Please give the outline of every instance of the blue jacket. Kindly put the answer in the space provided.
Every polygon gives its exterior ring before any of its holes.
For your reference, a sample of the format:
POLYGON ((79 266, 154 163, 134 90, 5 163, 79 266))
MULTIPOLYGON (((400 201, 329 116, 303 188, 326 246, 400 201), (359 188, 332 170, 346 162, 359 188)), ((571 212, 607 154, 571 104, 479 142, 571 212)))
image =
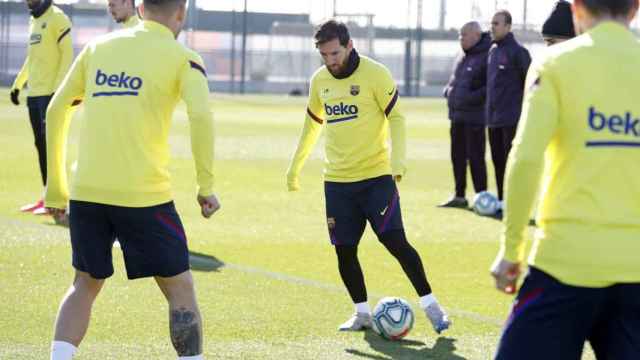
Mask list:
POLYGON ((488 127, 492 128, 517 125, 521 113, 526 75, 531 62, 531 58, 528 50, 519 44, 511 32, 503 39, 493 43, 488 56, 487 81, 487 95, 486 110, 488 127))
POLYGON ((459 123, 485 125, 485 106, 487 74, 487 60, 489 48, 491 47, 491 39, 489 33, 483 33, 478 43, 470 49, 465 51, 457 60, 454 72, 445 90, 445 95, 447 99, 450 120, 455 123, 459 123))

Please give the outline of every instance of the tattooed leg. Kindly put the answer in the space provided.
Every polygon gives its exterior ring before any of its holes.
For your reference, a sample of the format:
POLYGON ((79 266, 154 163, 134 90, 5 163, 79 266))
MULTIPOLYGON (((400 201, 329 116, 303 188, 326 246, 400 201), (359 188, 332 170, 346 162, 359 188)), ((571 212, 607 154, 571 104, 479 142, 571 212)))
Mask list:
POLYGON ((172 309, 170 312, 170 331, 172 343, 179 356, 192 356, 202 354, 202 342, 200 317, 197 311, 192 311, 185 308, 181 308, 179 309, 172 309))

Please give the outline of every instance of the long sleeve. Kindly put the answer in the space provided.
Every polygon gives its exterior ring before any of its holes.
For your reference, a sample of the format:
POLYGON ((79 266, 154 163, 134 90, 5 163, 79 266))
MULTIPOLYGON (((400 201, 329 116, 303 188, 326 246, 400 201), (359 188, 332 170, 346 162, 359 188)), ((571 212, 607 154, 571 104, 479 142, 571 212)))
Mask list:
POLYGON ((74 103, 84 98, 85 88, 85 77, 87 57, 86 49, 77 58, 52 99, 47 111, 47 125, 46 130, 48 179, 45 194, 45 203, 47 207, 62 209, 66 208, 69 196, 66 168, 66 143, 69 125, 75 109, 74 103))
POLYGON ((181 80, 181 98, 186 104, 188 117, 190 124, 191 146, 193 156, 195 163, 198 188, 198 194, 202 196, 211 196, 214 192, 214 127, 213 118, 209 103, 209 94, 208 81, 201 57, 194 53, 192 57, 184 67, 181 80))
POLYGON ((303 130, 299 138, 298 144, 287 171, 287 186, 290 191, 294 191, 300 189, 299 180, 299 175, 304 165, 315 145, 321 133, 322 125, 324 121, 321 117, 323 113, 322 106, 312 81, 310 87, 308 103, 303 130))
POLYGON ((407 170, 406 163, 406 120, 400 109, 399 98, 399 92, 390 72, 387 70, 384 79, 377 87, 375 91, 375 96, 379 106, 384 112, 389 123, 390 136, 391 140, 391 167, 393 176, 404 176, 407 170))
POLYGON ((16 77, 12 86, 12 89, 16 89, 20 90, 24 87, 27 82, 28 76, 29 74, 28 69, 29 57, 27 56, 21 68, 16 77))
POLYGON ((59 20, 57 44, 60 55, 59 59, 58 72, 55 80, 54 87, 56 89, 60 86, 73 61, 73 50, 72 41, 70 33, 71 29, 71 24, 66 17, 59 20))
POLYGON ((505 223, 501 244, 501 251, 507 261, 520 262, 524 260, 525 234, 530 215, 540 183, 544 162, 544 154, 549 143, 555 134, 559 121, 558 98, 553 76, 543 69, 532 69, 529 74, 531 86, 526 90, 523 113, 508 161, 508 167, 506 172, 505 223))

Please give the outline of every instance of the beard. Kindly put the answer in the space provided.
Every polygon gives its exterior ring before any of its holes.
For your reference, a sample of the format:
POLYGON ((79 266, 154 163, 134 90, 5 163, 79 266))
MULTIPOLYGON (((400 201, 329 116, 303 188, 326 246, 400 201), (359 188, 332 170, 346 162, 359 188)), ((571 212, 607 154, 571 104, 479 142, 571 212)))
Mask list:
POLYGON ((329 65, 325 65, 330 73, 335 76, 338 76, 343 73, 347 66, 348 62, 348 57, 346 57, 343 63, 338 66, 332 67, 327 66, 329 65))

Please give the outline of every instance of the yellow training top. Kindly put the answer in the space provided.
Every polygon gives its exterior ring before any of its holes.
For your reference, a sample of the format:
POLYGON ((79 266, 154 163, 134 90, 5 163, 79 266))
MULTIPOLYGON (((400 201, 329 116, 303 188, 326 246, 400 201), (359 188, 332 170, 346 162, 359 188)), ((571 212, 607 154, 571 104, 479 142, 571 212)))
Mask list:
POLYGON ((123 28, 131 28, 136 26, 141 23, 141 19, 139 17, 137 13, 136 12, 133 16, 129 17, 126 21, 122 23, 123 28))
POLYGON ((631 32, 618 23, 604 22, 582 36, 550 48, 548 57, 530 70, 523 113, 510 158, 506 180, 506 224, 503 240, 503 249, 506 260, 521 261, 524 257, 524 236, 537 188, 542 180, 541 201, 536 220, 539 225, 529 263, 569 285, 588 287, 604 287, 615 283, 640 282, 640 174, 638 170, 640 155, 640 103, 636 89, 640 81, 640 45, 631 32))
POLYGON ((295 154, 291 162, 287 176, 289 189, 298 189, 298 176, 319 135, 323 124, 326 128, 325 161, 324 177, 326 181, 341 182, 354 182, 389 174, 404 175, 405 171, 406 141, 406 126, 405 119, 399 109, 397 88, 389 70, 385 66, 362 55, 358 66, 352 75, 343 79, 336 79, 325 66, 316 71, 311 80, 305 125, 295 154), (391 130, 392 152, 390 157, 387 143, 389 127, 391 130))
POLYGON ((28 83, 30 97, 44 96, 53 94, 64 78, 73 60, 73 51, 70 33, 71 29, 71 23, 68 17, 55 5, 51 5, 49 9, 38 18, 31 17, 29 30, 30 38, 27 57, 13 84, 11 89, 22 89, 28 83))
POLYGON ((209 102, 208 80, 200 56, 178 43, 169 28, 151 21, 144 21, 139 26, 109 34, 89 43, 77 58, 59 90, 53 98, 47 113, 47 146, 49 178, 45 198, 46 206, 64 209, 69 198, 65 169, 64 148, 73 102, 84 100, 84 111, 79 136, 79 154, 71 191, 71 199, 113 205, 133 207, 148 207, 172 200, 168 167, 170 156, 168 140, 173 111, 181 98, 186 104, 191 130, 191 146, 195 161, 200 195, 207 196, 213 194, 213 123, 209 102))

